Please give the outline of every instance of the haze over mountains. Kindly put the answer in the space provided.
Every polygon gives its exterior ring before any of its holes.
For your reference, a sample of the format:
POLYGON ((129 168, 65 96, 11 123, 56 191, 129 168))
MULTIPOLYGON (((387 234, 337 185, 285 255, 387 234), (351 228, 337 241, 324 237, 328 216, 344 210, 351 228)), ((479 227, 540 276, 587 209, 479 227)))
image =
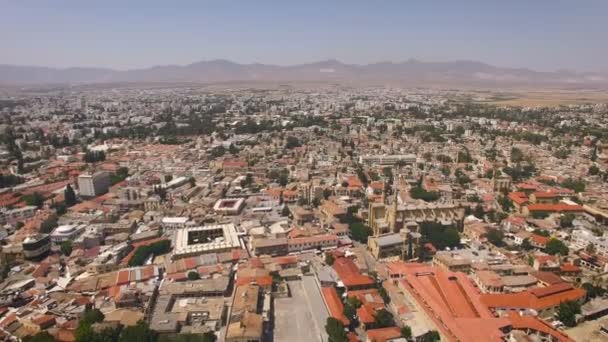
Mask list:
POLYGON ((608 87, 608 73, 577 72, 567 71, 543 72, 519 68, 505 68, 474 61, 426 62, 411 59, 404 62, 382 62, 364 65, 347 64, 334 60, 329 60, 306 64, 283 66, 260 64, 240 64, 225 60, 202 61, 186 65, 168 65, 122 71, 104 68, 56 68, 9 65, 0 65, 0 84, 77 84, 131 82, 186 82, 211 83, 237 81, 309 81, 362 82, 385 81, 424 84, 467 85, 532 85, 590 87, 608 87))

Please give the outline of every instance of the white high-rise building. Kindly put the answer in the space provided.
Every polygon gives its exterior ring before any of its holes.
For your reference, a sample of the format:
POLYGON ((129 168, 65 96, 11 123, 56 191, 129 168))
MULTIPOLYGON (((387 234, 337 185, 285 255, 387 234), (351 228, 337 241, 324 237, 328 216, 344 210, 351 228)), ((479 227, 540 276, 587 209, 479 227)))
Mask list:
POLYGON ((83 174, 78 177, 78 182, 79 192, 81 196, 86 197, 94 197, 98 196, 107 192, 110 186, 110 178, 108 173, 102 171, 92 174, 83 174))

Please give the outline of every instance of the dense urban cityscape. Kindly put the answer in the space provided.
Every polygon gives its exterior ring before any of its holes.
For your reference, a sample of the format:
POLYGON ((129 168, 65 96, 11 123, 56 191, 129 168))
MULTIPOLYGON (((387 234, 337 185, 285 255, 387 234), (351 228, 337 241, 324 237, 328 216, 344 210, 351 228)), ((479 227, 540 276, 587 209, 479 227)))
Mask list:
POLYGON ((607 104, 588 104, 547 107, 498 106, 490 103, 495 95, 463 91, 414 88, 286 85, 278 86, 146 86, 7 89, 0 104, 2 129, 0 215, 2 245, 0 331, 5 340, 42 341, 418 341, 569 341, 586 336, 599 336, 607 327, 608 299, 604 298, 608 268, 608 242, 604 232, 608 221, 607 104))
POLYGON ((1 2, 0 9, 0 331, 0 341, 15 342, 608 342, 608 45, 608 1, 588 0, 274 1, 30 0, 1 2))

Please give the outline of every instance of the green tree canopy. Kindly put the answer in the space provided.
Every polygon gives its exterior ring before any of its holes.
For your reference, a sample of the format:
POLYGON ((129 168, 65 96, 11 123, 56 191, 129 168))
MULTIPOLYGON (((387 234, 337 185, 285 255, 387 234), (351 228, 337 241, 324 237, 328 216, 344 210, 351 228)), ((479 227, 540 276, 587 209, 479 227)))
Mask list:
POLYGON ((562 241, 555 238, 551 238, 547 244, 544 251, 548 254, 553 255, 558 255, 556 254, 563 255, 563 256, 568 255, 569 250, 568 248, 562 241))
POLYGON ((327 317, 325 328, 328 335, 328 342, 347 342, 348 340, 347 335, 342 322, 338 319, 331 317, 327 317))
POLYGON ((134 326, 125 327, 120 335, 119 342, 156 342, 158 338, 157 334, 148 327, 144 322, 140 321, 134 326))
POLYGON ((73 248, 72 244, 73 243, 69 240, 62 242, 60 246, 61 253, 66 256, 70 256, 73 248))
POLYGON ((374 317, 375 321, 375 325, 379 328, 389 327, 394 325, 393 315, 388 311, 386 309, 382 309, 377 311, 374 317))
POLYGON ((558 320, 562 322, 565 325, 569 327, 574 327, 576 324, 576 314, 580 314, 581 310, 580 305, 577 301, 567 301, 560 303, 556 313, 558 320))

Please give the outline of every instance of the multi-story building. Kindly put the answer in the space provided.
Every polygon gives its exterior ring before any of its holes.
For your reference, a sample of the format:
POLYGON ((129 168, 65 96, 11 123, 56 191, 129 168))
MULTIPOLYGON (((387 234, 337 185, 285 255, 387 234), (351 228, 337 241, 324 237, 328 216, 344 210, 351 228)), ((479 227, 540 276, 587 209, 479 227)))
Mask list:
POLYGON ((594 235, 590 230, 577 229, 572 232, 571 237, 571 244, 573 248, 578 250, 585 249, 589 246, 593 246, 594 253, 600 256, 608 257, 608 238, 605 236, 598 236, 594 235))
POLYGON ((36 259, 46 254, 50 249, 51 245, 51 241, 49 235, 45 234, 39 234, 30 236, 23 240, 22 246, 23 250, 23 255, 25 259, 36 259))
POLYGON ((51 240, 53 244, 58 245, 66 241, 72 241, 84 231, 86 227, 85 225, 67 224, 69 225, 63 225, 56 228, 50 235, 51 240))
POLYGON ((94 197, 98 196, 107 192, 110 186, 110 178, 108 173, 102 171, 91 174, 83 174, 78 177, 78 182, 79 192, 81 196, 86 197, 94 197))

